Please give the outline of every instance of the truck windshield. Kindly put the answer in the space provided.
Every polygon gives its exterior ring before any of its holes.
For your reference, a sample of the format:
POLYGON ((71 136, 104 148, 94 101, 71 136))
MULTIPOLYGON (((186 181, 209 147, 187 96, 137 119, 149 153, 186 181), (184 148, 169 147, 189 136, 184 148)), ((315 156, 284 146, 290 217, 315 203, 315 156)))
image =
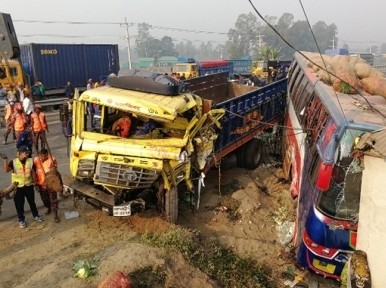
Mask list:
POLYGON ((316 207, 324 214, 335 219, 346 220, 351 220, 356 218, 359 212, 359 206, 363 166, 360 158, 352 158, 351 154, 355 139, 357 137, 364 133, 363 131, 347 129, 344 134, 337 147, 335 164, 333 170, 331 182, 329 189, 319 193, 316 207))
POLYGON ((185 72, 190 72, 189 69, 190 66, 188 65, 175 65, 174 70, 174 72, 178 73, 185 72))

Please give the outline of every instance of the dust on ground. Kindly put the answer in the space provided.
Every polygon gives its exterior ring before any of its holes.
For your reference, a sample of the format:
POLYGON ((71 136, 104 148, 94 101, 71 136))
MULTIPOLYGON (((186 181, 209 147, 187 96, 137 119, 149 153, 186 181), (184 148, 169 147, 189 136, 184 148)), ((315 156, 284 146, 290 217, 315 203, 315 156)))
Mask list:
MULTIPOLYGON (((71 198, 60 202, 61 223, 54 223, 53 215, 46 216, 43 223, 34 222, 30 213, 26 214, 27 228, 20 229, 15 218, 0 221, 0 265, 2 271, 0 279, 0 287, 67 287, 96 287, 97 283, 111 273, 118 270, 131 275, 137 287, 222 287, 218 283, 186 260, 181 253, 153 247, 144 244, 140 237, 145 233, 163 233, 176 228, 160 218, 156 210, 148 210, 134 216, 117 218, 107 216, 104 212, 95 210, 81 201, 79 207, 80 217, 66 220, 63 212, 76 210, 71 198), (86 280, 72 277, 73 273, 72 268, 75 261, 82 259, 90 259, 96 255, 100 256, 100 260, 96 263, 99 268, 96 275, 86 280)), ((289 191, 289 184, 282 180, 280 168, 264 164, 253 172, 237 168, 212 170, 207 176, 198 211, 186 203, 180 203, 178 226, 197 236, 203 241, 215 237, 223 247, 229 248, 241 257, 252 259, 265 270, 271 287, 285 287, 283 273, 296 267, 291 249, 279 243, 276 228, 276 222, 294 219, 295 213, 289 191), (222 184, 219 189, 219 180, 222 184)), ((297 273, 303 275, 306 281, 316 280, 320 287, 339 287, 337 282, 313 276, 304 271, 297 270, 297 273)))

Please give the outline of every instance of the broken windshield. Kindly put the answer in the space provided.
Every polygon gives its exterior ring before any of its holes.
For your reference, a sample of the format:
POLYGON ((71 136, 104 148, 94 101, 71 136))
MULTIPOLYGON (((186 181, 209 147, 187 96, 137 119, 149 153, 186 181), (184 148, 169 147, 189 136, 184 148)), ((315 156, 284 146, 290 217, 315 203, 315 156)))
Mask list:
POLYGON ((344 134, 337 147, 335 164, 333 169, 331 182, 328 190, 320 192, 318 198, 316 205, 318 210, 319 210, 324 214, 335 219, 350 220, 355 219, 359 212, 359 206, 361 187, 363 165, 361 159, 352 157, 352 151, 354 144, 355 138, 364 133, 363 131, 347 129, 344 134))

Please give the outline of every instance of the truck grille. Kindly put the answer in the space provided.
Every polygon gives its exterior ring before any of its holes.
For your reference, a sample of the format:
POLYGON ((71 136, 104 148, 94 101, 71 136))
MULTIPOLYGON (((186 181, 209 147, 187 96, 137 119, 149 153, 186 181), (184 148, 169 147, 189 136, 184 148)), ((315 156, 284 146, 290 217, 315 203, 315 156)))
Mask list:
POLYGON ((104 162, 98 162, 96 172, 95 181, 101 183, 120 186, 126 189, 137 189, 150 187, 158 177, 157 171, 154 171, 146 169, 119 164, 104 162))

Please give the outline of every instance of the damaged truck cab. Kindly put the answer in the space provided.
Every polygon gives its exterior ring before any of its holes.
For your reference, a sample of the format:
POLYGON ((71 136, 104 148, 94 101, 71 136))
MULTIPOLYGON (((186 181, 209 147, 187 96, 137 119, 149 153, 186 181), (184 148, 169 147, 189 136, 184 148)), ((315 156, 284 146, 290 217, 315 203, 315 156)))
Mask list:
POLYGON ((73 103, 73 133, 71 141, 70 169, 73 177, 64 177, 65 187, 78 198, 81 198, 93 206, 115 216, 127 216, 138 210, 143 210, 152 198, 169 222, 176 223, 178 215, 178 204, 177 185, 185 181, 188 191, 193 190, 192 171, 202 171, 206 164, 207 156, 212 153, 217 134, 216 127, 220 128, 220 120, 226 111, 222 109, 202 109, 211 105, 204 105, 205 100, 190 92, 186 92, 171 96, 127 89, 120 87, 106 86, 86 91, 80 95, 77 91, 73 103), (113 124, 122 117, 129 117, 131 123, 128 134, 123 137, 116 130, 124 128, 113 124), (84 131, 87 111, 91 106, 95 112, 94 124, 91 131, 84 131))

